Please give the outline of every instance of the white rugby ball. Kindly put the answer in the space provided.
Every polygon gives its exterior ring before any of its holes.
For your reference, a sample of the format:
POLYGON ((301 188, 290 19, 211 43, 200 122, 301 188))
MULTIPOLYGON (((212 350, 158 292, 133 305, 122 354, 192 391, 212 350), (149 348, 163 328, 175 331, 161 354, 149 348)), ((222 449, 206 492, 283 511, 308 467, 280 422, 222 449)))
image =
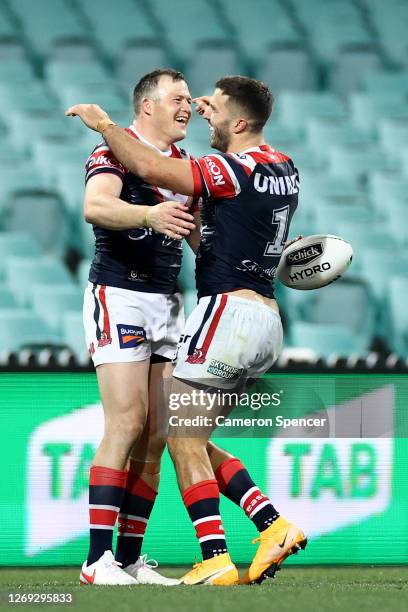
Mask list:
POLYGON ((283 251, 277 270, 277 276, 284 285, 299 290, 309 290, 323 287, 335 281, 344 274, 352 261, 353 251, 350 244, 338 236, 325 234, 321 234, 305 237, 293 243, 283 251))

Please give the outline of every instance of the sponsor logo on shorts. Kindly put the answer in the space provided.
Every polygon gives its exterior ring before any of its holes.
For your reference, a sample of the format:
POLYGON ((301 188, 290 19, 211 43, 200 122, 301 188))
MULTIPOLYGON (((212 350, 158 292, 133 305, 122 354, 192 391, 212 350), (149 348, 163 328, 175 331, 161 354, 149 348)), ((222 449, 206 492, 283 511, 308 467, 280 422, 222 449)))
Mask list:
POLYGON ((286 264, 292 266, 299 266, 310 263, 319 257, 323 254, 323 243, 316 243, 307 247, 299 249, 291 253, 286 256, 286 264))
POLYGON ((132 348, 138 346, 146 341, 146 330, 142 327, 131 326, 122 324, 117 324, 118 335, 119 339, 120 348, 126 349, 127 348, 132 348))
POLYGON ((207 352, 202 349, 195 349, 193 354, 188 356, 186 360, 187 363, 194 364, 202 364, 205 362, 206 358, 206 353, 207 352))
POLYGON ((234 379, 239 377, 243 370, 242 368, 238 368, 225 363, 218 360, 212 359, 207 370, 209 373, 221 378, 228 379, 234 379))
POLYGON ((99 340, 98 341, 98 347, 103 347, 108 345, 112 343, 112 339, 108 332, 104 330, 104 331, 101 332, 101 336, 99 340))

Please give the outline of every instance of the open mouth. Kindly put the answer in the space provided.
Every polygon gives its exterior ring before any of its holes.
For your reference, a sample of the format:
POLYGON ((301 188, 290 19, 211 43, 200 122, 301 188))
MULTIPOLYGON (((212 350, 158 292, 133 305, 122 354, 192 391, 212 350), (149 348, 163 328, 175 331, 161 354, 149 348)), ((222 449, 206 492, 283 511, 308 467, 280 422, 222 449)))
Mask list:
POLYGON ((176 122, 185 127, 186 127, 188 122, 188 118, 186 117, 176 117, 176 122))

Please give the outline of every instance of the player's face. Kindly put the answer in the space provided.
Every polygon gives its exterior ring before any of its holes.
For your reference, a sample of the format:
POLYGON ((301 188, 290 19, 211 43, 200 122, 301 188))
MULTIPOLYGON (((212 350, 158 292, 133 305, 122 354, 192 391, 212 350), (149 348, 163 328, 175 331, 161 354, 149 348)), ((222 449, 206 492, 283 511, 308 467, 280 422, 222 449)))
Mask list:
POLYGON ((231 111, 228 107, 228 96, 222 93, 221 89, 216 89, 210 100, 210 108, 209 115, 206 117, 209 122, 211 133, 211 138, 210 143, 212 147, 223 152, 227 152, 231 138, 233 118, 231 116, 231 111))
POLYGON ((191 106, 192 100, 188 87, 185 81, 173 81, 170 76, 165 75, 160 78, 152 109, 152 115, 155 125, 168 140, 171 143, 179 141, 186 137, 187 126, 192 114, 191 106))

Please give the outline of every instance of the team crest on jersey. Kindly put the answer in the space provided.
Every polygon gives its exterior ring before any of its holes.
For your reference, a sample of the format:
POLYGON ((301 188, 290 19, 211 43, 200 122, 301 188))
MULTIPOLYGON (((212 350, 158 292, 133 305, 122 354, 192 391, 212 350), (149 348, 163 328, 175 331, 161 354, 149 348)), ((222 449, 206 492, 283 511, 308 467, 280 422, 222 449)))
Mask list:
POLYGON ((142 327, 133 326, 121 324, 117 324, 118 335, 119 339, 120 348, 122 349, 131 348, 135 347, 142 343, 146 342, 146 330, 142 327))
POLYGON ((206 351, 202 349, 197 349, 196 347, 193 354, 188 356, 186 360, 187 363, 194 364, 202 364, 205 362, 206 358, 206 351))
POLYGON ((98 347, 103 347, 108 345, 112 343, 112 339, 108 331, 103 330, 101 333, 101 336, 98 341, 98 347))

